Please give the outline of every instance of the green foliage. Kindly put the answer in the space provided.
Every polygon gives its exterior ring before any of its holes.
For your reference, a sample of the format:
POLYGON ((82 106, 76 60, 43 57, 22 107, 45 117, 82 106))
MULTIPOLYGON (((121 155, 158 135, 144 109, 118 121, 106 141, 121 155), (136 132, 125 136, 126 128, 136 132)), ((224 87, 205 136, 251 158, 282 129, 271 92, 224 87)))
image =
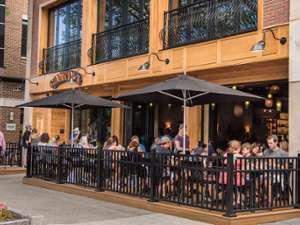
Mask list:
POLYGON ((13 215, 8 209, 4 208, 5 209, 0 209, 0 222, 1 222, 14 219, 14 216, 13 215))

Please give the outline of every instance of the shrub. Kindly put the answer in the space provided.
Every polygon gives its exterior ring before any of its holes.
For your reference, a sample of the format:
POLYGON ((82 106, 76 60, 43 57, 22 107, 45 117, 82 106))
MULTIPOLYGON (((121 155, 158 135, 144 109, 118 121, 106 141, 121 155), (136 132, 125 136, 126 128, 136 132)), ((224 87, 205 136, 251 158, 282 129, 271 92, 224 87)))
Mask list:
POLYGON ((7 209, 7 205, 3 203, 0 202, 0 222, 9 220, 13 219, 13 214, 7 209))

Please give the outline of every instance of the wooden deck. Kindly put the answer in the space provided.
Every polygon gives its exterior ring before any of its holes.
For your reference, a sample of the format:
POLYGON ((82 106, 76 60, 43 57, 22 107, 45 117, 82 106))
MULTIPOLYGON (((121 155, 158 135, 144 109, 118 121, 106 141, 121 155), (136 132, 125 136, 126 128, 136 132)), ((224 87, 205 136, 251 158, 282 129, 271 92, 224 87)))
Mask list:
POLYGON ((142 198, 132 197, 127 195, 110 192, 97 192, 93 189, 90 189, 68 184, 57 184, 39 179, 33 178, 24 178, 22 183, 29 185, 40 187, 53 190, 100 200, 124 205, 132 207, 139 208, 159 213, 163 213, 190 219, 218 225, 250 225, 273 222, 300 217, 300 209, 288 208, 272 210, 273 211, 262 211, 254 213, 240 213, 235 217, 229 218, 223 216, 223 213, 219 212, 215 212, 207 210, 183 206, 175 204, 160 202, 150 202, 142 198))
POLYGON ((19 174, 24 173, 25 175, 26 169, 22 167, 16 167, 4 166, 0 166, 0 175, 4 175, 19 174))

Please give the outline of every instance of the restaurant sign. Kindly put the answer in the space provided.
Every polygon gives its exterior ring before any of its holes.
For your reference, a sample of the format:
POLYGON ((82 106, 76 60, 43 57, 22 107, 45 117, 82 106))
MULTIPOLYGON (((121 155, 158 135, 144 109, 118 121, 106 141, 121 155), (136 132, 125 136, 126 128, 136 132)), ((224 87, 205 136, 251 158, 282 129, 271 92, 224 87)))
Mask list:
POLYGON ((78 85, 82 85, 82 75, 79 73, 73 70, 67 70, 69 71, 64 71, 59 73, 50 80, 50 86, 52 89, 56 89, 62 84, 68 82, 74 82, 78 85))

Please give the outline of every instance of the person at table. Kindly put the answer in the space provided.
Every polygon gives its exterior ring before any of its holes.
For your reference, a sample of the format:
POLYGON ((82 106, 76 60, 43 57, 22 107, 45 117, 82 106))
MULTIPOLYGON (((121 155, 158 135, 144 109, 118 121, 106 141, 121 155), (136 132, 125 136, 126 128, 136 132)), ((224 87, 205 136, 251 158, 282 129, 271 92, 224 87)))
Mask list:
POLYGON ((108 149, 111 150, 120 151, 124 151, 125 149, 121 144, 120 146, 119 141, 117 136, 113 135, 111 138, 111 144, 108 149))
MULTIPOLYGON (((182 123, 179 127, 179 129, 178 133, 175 138, 175 151, 178 152, 182 152, 183 150, 184 142, 184 138, 183 133, 184 135, 184 127, 182 123)), ((190 146, 188 145, 190 144, 189 141, 189 136, 187 135, 185 135, 185 149, 188 150, 190 146)), ((186 126, 185 129, 186 131, 186 126)))
MULTIPOLYGON (((275 135, 270 135, 267 139, 268 149, 267 149, 263 152, 263 156, 269 158, 268 163, 268 168, 271 169, 276 169, 281 168, 284 170, 287 166, 285 162, 284 164, 284 160, 278 160, 273 158, 283 158, 288 157, 288 153, 278 147, 278 137, 275 135)), ((279 183, 280 185, 283 180, 282 175, 283 177, 283 173, 279 173, 274 174, 275 173, 269 173, 272 171, 268 171, 269 174, 273 174, 274 175, 272 176, 270 175, 266 177, 270 179, 264 179, 265 181, 265 185, 268 189, 268 202, 269 206, 271 205, 272 201, 273 194, 272 192, 273 186, 279 183)))
POLYGON ((261 145, 257 143, 252 143, 251 148, 251 150, 252 156, 257 157, 262 157, 263 155, 261 145))
POLYGON ((272 135, 267 138, 268 149, 267 149, 263 152, 263 156, 266 157, 288 157, 288 153, 280 148, 278 146, 278 137, 276 135, 272 135))
MULTIPOLYGON (((136 135, 134 135, 133 137, 132 135, 131 142, 135 143, 135 141, 138 145, 137 149, 139 153, 140 152, 146 152, 146 149, 144 145, 140 143, 140 140, 138 136, 136 135)), ((129 146, 128 147, 129 149, 129 146)))
POLYGON ((171 140, 169 136, 163 136, 160 140, 159 146, 156 150, 156 153, 161 154, 171 153, 172 149, 172 144, 171 140))

